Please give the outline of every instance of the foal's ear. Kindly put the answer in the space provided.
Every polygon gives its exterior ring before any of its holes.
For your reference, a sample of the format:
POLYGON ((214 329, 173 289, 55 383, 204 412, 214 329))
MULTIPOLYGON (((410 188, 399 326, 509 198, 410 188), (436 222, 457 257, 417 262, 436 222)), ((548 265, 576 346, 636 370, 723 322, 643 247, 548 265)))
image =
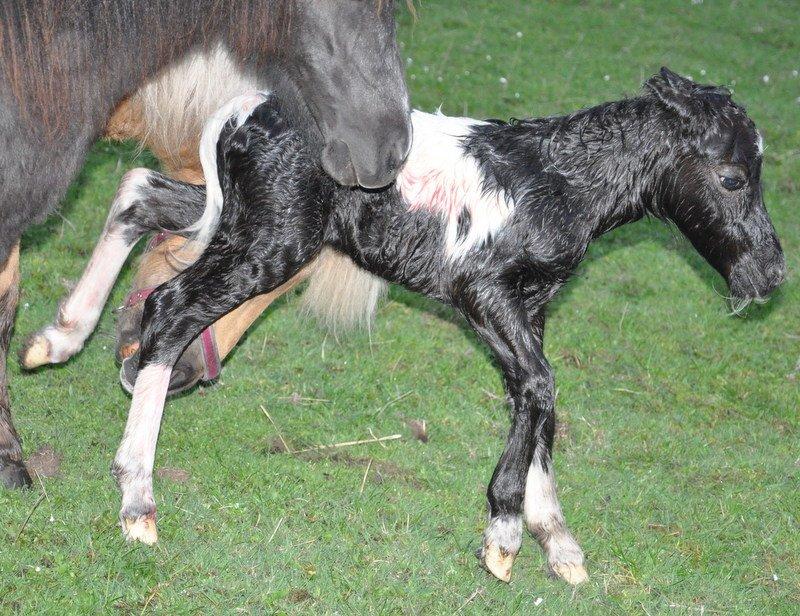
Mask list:
POLYGON ((666 67, 662 67, 659 74, 650 78, 644 85, 652 93, 668 108, 674 111, 684 118, 689 118, 694 110, 692 97, 696 86, 694 82, 677 74, 666 67))

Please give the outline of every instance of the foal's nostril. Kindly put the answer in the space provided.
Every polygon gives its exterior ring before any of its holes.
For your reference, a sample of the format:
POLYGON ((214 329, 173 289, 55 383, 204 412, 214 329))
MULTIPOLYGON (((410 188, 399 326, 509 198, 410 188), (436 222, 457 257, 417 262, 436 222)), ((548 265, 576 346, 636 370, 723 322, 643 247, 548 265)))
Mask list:
POLYGON ((769 267, 767 274, 769 279, 773 286, 778 286, 784 281, 786 274, 785 264, 777 264, 769 267))

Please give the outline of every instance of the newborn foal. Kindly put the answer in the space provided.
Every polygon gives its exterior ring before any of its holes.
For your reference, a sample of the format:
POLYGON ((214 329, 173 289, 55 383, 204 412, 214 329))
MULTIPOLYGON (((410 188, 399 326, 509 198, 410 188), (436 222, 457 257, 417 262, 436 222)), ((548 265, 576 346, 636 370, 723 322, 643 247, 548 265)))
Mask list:
POLYGON ((211 323, 252 296, 271 291, 294 276, 326 246, 346 254, 365 270, 454 307, 492 350, 503 372, 513 421, 507 443, 488 487, 489 519, 480 553, 482 563, 497 577, 507 582, 522 539, 522 519, 544 549, 551 572, 573 584, 586 579, 583 553, 567 529, 556 495, 552 458, 554 427, 554 380, 542 348, 545 306, 576 268, 594 237, 648 214, 674 222, 696 248, 727 280, 733 296, 743 301, 763 298, 783 280, 783 254, 762 201, 760 188, 761 140, 752 122, 724 89, 698 85, 665 69, 647 82, 644 94, 561 117, 500 123, 413 113, 414 146, 395 186, 379 191, 353 190, 336 185, 320 168, 319 157, 276 98, 267 94, 253 111, 230 111, 231 120, 218 131, 216 154, 219 179, 208 177, 208 190, 167 180, 152 171, 136 176, 126 205, 109 221, 109 228, 130 237, 156 229, 179 229, 200 218, 206 197, 205 223, 218 225, 207 249, 196 263, 154 292, 146 301, 140 354, 123 365, 123 378, 135 383, 129 420, 113 468, 122 492, 121 521, 126 537, 150 543, 157 539, 151 475, 159 426, 172 366, 190 341, 211 323))

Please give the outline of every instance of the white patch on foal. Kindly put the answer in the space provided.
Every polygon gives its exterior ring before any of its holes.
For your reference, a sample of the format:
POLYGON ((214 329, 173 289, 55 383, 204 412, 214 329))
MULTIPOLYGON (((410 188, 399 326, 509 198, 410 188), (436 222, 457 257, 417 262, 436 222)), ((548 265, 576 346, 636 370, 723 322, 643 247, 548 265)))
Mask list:
POLYGON ((567 528, 557 496, 552 460, 549 461, 547 471, 543 469, 539 451, 544 448, 540 443, 528 470, 523 508, 525 521, 530 532, 535 536, 545 553, 551 573, 572 584, 579 584, 587 579, 583 552, 567 528))
POLYGON ((412 114, 413 140, 409 155, 397 179, 397 188, 407 203, 410 211, 424 210, 441 215, 446 223, 445 251, 450 259, 457 260, 474 247, 479 247, 501 229, 513 211, 514 205, 510 198, 501 190, 486 189, 477 161, 463 150, 460 143, 473 127, 484 123, 470 118, 449 117, 440 113, 430 114, 414 110, 412 114), (468 233, 463 238, 458 238, 458 220, 464 211, 469 212, 470 222, 468 233))
POLYGON ((230 119, 235 118, 235 128, 240 127, 247 119, 255 108, 267 99, 268 93, 254 91, 233 98, 215 112, 205 124, 201 137, 199 151, 199 156, 206 183, 206 204, 202 217, 185 230, 196 234, 195 240, 204 245, 208 243, 216 227, 223 205, 223 195, 218 175, 217 160, 217 145, 220 133, 230 119))

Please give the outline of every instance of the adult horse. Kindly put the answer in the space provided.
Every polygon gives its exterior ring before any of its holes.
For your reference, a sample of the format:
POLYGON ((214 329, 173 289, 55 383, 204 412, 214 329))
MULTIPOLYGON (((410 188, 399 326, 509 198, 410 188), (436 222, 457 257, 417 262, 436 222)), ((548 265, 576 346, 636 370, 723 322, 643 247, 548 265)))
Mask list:
MULTIPOLYGON (((120 102, 161 71, 193 54, 225 53, 243 80, 269 84, 269 72, 281 75, 275 88, 296 89, 318 126, 324 142, 322 165, 339 184, 379 187, 392 181, 410 146, 408 99, 396 46, 392 2, 340 0, 144 0, 80 0, 66 4, 57 0, 8 0, 0 4, 0 274, 0 484, 10 488, 30 484, 10 412, 5 362, 18 296, 19 237, 30 224, 43 220, 59 201, 79 169, 91 144, 99 137, 120 102)), ((171 100, 168 106, 187 106, 187 101, 171 100)), ((206 75, 207 83, 197 83, 199 89, 219 76, 206 75)))

